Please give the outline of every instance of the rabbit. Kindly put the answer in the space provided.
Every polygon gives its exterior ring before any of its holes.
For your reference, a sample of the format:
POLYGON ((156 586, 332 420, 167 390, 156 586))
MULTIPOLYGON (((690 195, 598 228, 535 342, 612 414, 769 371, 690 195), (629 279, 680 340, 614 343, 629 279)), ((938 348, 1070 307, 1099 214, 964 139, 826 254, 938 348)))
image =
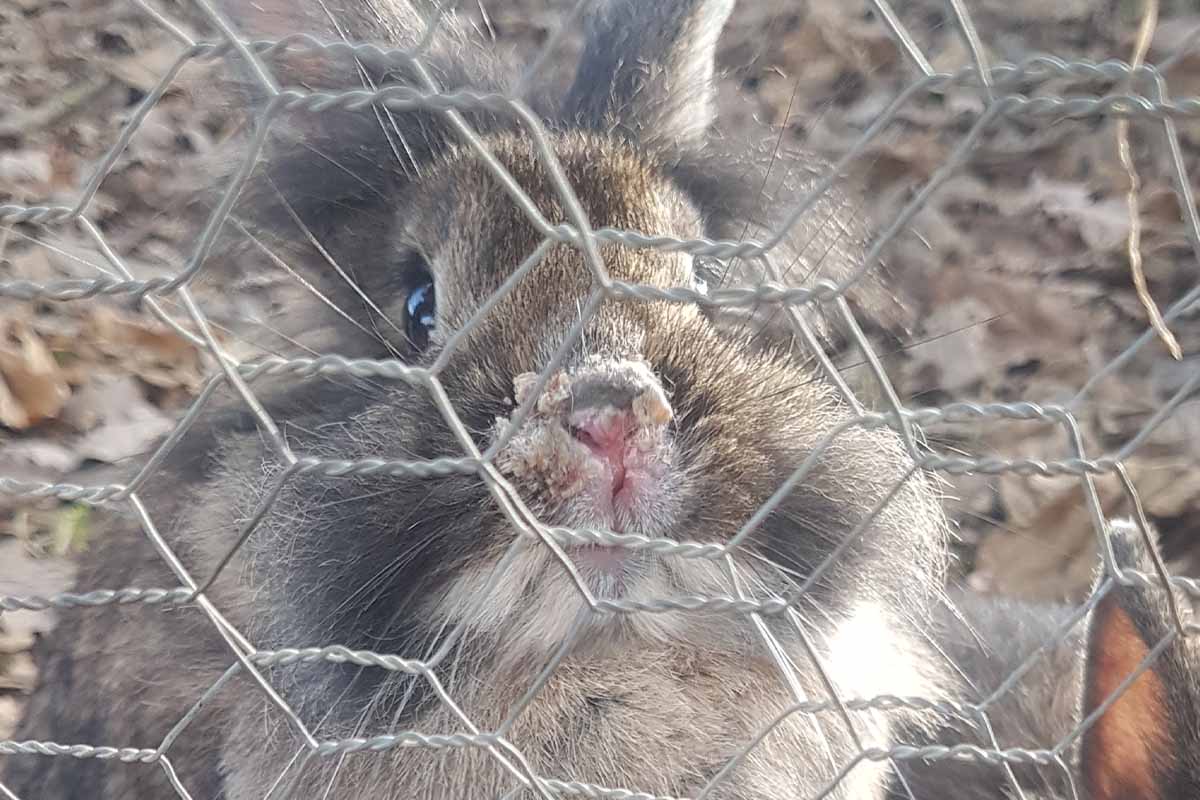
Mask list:
MULTIPOLYGON (((1017 794, 1001 766, 975 761, 906 761, 899 768, 904 780, 893 782, 892 796, 960 800, 1005 800, 1022 796, 1031 800, 1158 800, 1200 796, 1200 644, 1193 635, 1178 635, 1095 721, 1088 721, 1163 640, 1179 630, 1176 619, 1160 586, 1115 584, 1086 615, 1068 605, 1026 602, 955 589, 934 619, 934 638, 965 677, 960 697, 975 703, 987 698, 1040 648, 1028 671, 987 709, 995 744, 973 722, 947 717, 930 738, 927 729, 912 729, 910 743, 1050 750, 1067 741, 1062 765, 1011 764, 1022 795, 1017 794)), ((1120 569, 1157 575, 1153 550, 1132 520, 1115 520, 1110 526, 1114 564, 1120 569)), ((1185 626, 1193 623, 1190 603, 1177 602, 1185 626)), ((1093 586, 1098 592, 1106 581, 1103 571, 1093 586)))
MULTIPOLYGON (((903 439, 888 427, 842 426, 858 414, 795 339, 798 330, 832 343, 841 334, 815 307, 734 309, 618 295, 600 304, 538 394, 537 379, 586 309, 596 283, 587 258, 573 243, 553 242, 516 285, 476 316, 545 238, 486 161, 500 163, 551 226, 577 220, 559 188, 568 183, 591 225, 682 239, 735 239, 775 229, 828 165, 806 154, 776 154, 771 140, 720 134, 715 118, 714 52, 733 0, 610 0, 588 15, 575 80, 557 96, 476 41, 459 17, 442 12, 437 34, 425 41, 429 9, 396 0, 227 0, 221 10, 243 35, 276 38, 302 31, 327 41, 374 41, 378 50, 292 50, 265 58, 282 87, 314 91, 405 86, 520 97, 538 118, 559 167, 548 166, 532 133, 502 108, 329 107, 319 112, 282 106, 201 278, 256 271, 267 253, 292 266, 324 298, 285 309, 308 348, 352 358, 386 358, 437 369, 437 386, 342 373, 255 381, 252 391, 296 457, 339 460, 462 458, 465 437, 482 452, 495 445, 494 476, 471 465, 437 474, 397 469, 337 475, 288 467, 261 419, 232 392, 215 399, 137 493, 153 531, 127 506, 111 509, 91 533, 77 588, 180 585, 180 571, 205 584, 202 602, 69 609, 37 648, 41 679, 20 726, 20 741, 166 749, 114 758, 39 755, 27 749, 0 757, 3 784, 20 798, 175 798, 179 784, 194 798, 519 798, 574 793, 749 800, 804 797, 883 798, 891 765, 862 752, 891 745, 898 712, 783 712, 804 701, 936 693, 945 671, 920 629, 943 593, 947 528, 936 481, 917 469, 903 439), (513 499, 546 525, 712 544, 727 543, 807 459, 813 466, 726 560, 599 545, 560 543, 573 577, 513 499), (237 661, 235 629, 255 652, 333 645, 429 661, 432 674, 325 660, 237 661), (787 614, 654 608, 665 598, 791 598, 787 614), (438 397, 454 406, 461 430, 444 419, 438 397), (388 48, 419 49, 422 69, 388 48), (531 408, 523 426, 506 435, 520 405, 531 408), (579 586, 603 602, 591 609, 579 586)), ((865 235, 852 185, 827 191, 763 259, 722 260, 603 242, 596 253, 612 281, 704 291, 727 284, 850 279, 863 264, 865 235)), ((887 297, 872 269, 851 297, 864 310, 887 297)), ((244 82, 239 103, 269 101, 262 83, 244 82)), ((213 170, 216 199, 240 161, 213 170)))

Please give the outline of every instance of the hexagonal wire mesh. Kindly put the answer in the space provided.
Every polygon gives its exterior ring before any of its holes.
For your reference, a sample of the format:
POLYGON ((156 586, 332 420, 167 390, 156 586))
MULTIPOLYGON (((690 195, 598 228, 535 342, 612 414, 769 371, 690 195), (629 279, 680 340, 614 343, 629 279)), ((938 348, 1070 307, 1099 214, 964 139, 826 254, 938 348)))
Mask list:
MULTIPOLYGON (((1143 536, 1150 534, 1123 463, 1200 383, 1197 372, 1117 451, 1094 457, 1085 452, 1075 413, 1096 384, 1128 362, 1157 337, 1149 328, 1094 374, 1069 403, 1059 406, 1020 402, 911 408, 902 404, 843 295, 966 160, 982 135, 1001 118, 1019 118, 1035 125, 1065 118, 1142 117, 1160 122, 1190 243, 1200 249, 1200 228, 1176 129, 1176 119, 1200 116, 1200 98, 1171 99, 1164 74, 1191 43, 1155 67, 1114 60, 1098 63, 1039 56, 1017 64, 985 64, 979 34, 962 3, 950 4, 974 63, 953 73, 937 72, 885 0, 870 0, 917 75, 795 206, 784 227, 762 241, 681 240, 629 230, 594 229, 559 166, 540 119, 521 101, 510 96, 441 91, 427 74, 425 87, 400 86, 331 93, 279 89, 265 61, 282 51, 368 51, 372 46, 324 42, 303 33, 277 41, 243 41, 205 0, 195 3, 227 37, 217 42, 195 42, 150 6, 134 1, 179 41, 183 51, 141 103, 72 206, 0 205, 0 222, 53 226, 76 225, 92 239, 119 276, 43 284, 20 281, 0 283, 0 297, 80 303, 104 294, 141 298, 152 313, 220 364, 174 430, 128 484, 97 486, 33 483, 0 477, 0 491, 26 498, 50 497, 90 504, 127 503, 134 509, 152 543, 180 581, 176 588, 105 588, 46 597, 0 596, 0 611, 130 604, 197 604, 227 644, 234 662, 156 747, 140 748, 117 742, 0 741, 0 755, 26 754, 160 764, 181 798, 190 796, 172 769, 170 748, 203 704, 239 672, 249 673, 300 734, 309 757, 406 747, 485 747, 519 783, 546 797, 573 795, 649 799, 651 795, 530 773, 504 729, 482 730, 458 707, 435 673, 440 655, 423 660, 336 646, 259 650, 204 595, 229 561, 226 557, 210 575, 191 575, 158 531, 138 492, 181 439, 220 386, 232 387, 256 418, 261 431, 288 468, 236 539, 240 548, 288 478, 313 473, 334 480, 357 475, 440 476, 465 472, 479 476, 514 529, 535 535, 554 551, 594 614, 701 610, 764 617, 783 614, 838 556, 840 547, 790 596, 757 601, 740 594, 663 598, 649 602, 597 598, 572 568, 560 545, 594 543, 649 551, 662 556, 726 561, 812 468, 822 447, 782 482, 778 491, 723 545, 551 527, 538 522, 494 464, 495 455, 528 418, 533 402, 578 340, 589 317, 607 297, 725 307, 827 305, 843 318, 886 400, 887 412, 868 413, 827 359, 817 361, 857 415, 825 436, 822 448, 848 428, 891 426, 900 432, 915 468, 952 473, 1077 475, 1101 547, 1107 577, 1071 621, 1075 622, 1116 584, 1158 586, 1169 577, 1160 561, 1155 575, 1115 568, 1095 476, 1115 473, 1131 501, 1143 536), (556 242, 582 248, 595 282, 577 321, 500 440, 481 453, 440 384, 439 374, 464 336, 493 305, 488 302, 468 324, 450 336, 440 357, 427 369, 392 360, 347 359, 333 352, 312 358, 269 358, 241 363, 221 349, 189 287, 200 271, 266 140, 271 120, 284 110, 356 109, 373 105, 442 112, 474 148, 545 239, 500 290, 510 292, 556 242), (627 284, 610 277, 596 247, 601 242, 725 259, 761 259, 775 278, 770 254, 785 234, 914 98, 952 86, 975 87, 985 106, 953 152, 873 241, 857 275, 800 289, 777 281, 705 291, 627 284), (149 113, 189 62, 216 59, 243 59, 268 97, 244 158, 196 241, 191 256, 174 277, 139 280, 87 216, 97 190, 149 113), (256 379, 284 375, 298 381, 333 373, 405 382, 428 391, 463 448, 462 457, 427 460, 331 460, 295 453, 254 394, 256 379), (320 660, 419 675, 462 724, 462 733, 434 734, 411 731, 337 740, 319 741, 272 687, 271 667, 320 660), (982 425, 994 420, 1038 421, 1062 427, 1072 456, 1061 460, 954 457, 927 452, 918 439, 921 427, 949 421, 982 425), (570 222, 557 225, 548 221, 457 112, 476 108, 517 117, 535 145, 570 222), (1145 93, 1032 97, 1014 90, 1061 78, 1145 87, 1145 93), (168 295, 178 299, 198 334, 179 324, 157 301, 168 295)), ((982 748, 974 745, 864 748, 818 796, 826 795, 863 760, 976 759, 1005 765, 1028 763, 1065 765, 1063 754, 1082 733, 1082 726, 1051 750, 982 748)), ((955 704, 933 698, 887 696, 842 698, 829 682, 830 699, 816 702, 797 696, 788 714, 808 714, 835 709, 936 708, 988 726, 988 708, 1013 687, 1038 656, 1038 650, 989 697, 978 704, 955 704)), ((1162 318, 1170 324, 1200 299, 1200 283, 1167 306, 1162 318)), ((789 669, 767 626, 758 627, 786 683, 789 669)), ((421 71, 422 50, 388 52, 421 71)), ((821 350, 800 316, 789 315, 799 337, 821 350)), ((764 720, 760 734, 734 759, 745 757, 779 720, 764 720)), ((1196 631, 1176 615, 1176 627, 1151 655, 1176 636, 1196 631)), ((1170 576, 1171 584, 1200 597, 1196 581, 1170 576)), ((845 537, 848 543, 869 524, 882 504, 845 537)), ((1151 664, 1147 659, 1119 690, 1151 664)), ((0 784, 0 795, 17 796, 0 784)))

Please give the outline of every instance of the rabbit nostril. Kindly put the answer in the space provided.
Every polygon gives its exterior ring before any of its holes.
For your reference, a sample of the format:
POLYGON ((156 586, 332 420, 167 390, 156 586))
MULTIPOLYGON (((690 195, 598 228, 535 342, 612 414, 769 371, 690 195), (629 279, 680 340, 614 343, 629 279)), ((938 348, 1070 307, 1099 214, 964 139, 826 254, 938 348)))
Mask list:
POLYGON ((629 412, 611 410, 607 413, 586 415, 575 424, 570 425, 568 429, 573 437, 588 448, 594 457, 606 465, 612 475, 612 491, 614 495, 624 486, 626 454, 629 445, 629 436, 632 429, 629 412))
POLYGON ((620 417, 624 417, 623 412, 604 416, 594 416, 569 427, 572 436, 598 454, 605 454, 615 451, 623 450, 626 442, 628 427, 620 417))

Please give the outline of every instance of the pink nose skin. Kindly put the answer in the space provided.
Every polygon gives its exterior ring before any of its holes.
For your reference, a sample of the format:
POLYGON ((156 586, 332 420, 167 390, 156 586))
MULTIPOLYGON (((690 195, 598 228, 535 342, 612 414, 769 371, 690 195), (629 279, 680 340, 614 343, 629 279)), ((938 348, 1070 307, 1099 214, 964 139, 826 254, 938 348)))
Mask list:
MULTIPOLYGON (((592 355, 582 364, 554 375, 534 402, 532 417, 525 431, 515 435, 500 455, 500 469, 539 488, 549 500, 560 503, 563 517, 585 527, 604 527, 621 533, 627 527, 653 527, 671 501, 670 489, 673 448, 670 425, 674 412, 659 379, 644 361, 592 355)), ((514 400, 519 404, 531 400, 530 392, 537 383, 537 373, 524 373, 514 378, 514 400)), ((497 435, 501 435, 508 420, 497 418, 497 435)))
POLYGON ((595 457, 606 466, 611 476, 611 497, 616 498, 625 485, 626 465, 630 435, 633 430, 632 413, 610 408, 604 411, 588 413, 575 420, 570 429, 574 437, 589 448, 595 457))

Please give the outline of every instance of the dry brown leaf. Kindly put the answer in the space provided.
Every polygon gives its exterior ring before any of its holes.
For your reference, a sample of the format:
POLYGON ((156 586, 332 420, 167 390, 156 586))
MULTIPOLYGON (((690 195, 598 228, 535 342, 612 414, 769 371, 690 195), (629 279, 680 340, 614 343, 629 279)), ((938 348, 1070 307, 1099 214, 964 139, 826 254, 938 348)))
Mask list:
POLYGON ((934 338, 909 352, 915 364, 927 364, 938 372, 938 385, 953 392, 970 390, 986 377, 995 359, 988 358, 989 344, 989 333, 985 325, 976 325, 995 315, 994 310, 976 298, 965 297, 960 300, 939 305, 924 321, 925 328, 933 336, 942 331, 958 331, 955 335, 941 338, 934 338))
POLYGON ((143 50, 131 57, 119 58, 99 56, 94 57, 100 67, 125 84, 144 92, 150 92, 178 59, 180 54, 178 46, 173 42, 168 41, 158 46, 143 50))
POLYGON ((899 54, 896 42, 884 25, 874 20, 864 20, 852 5, 835 0, 816 0, 808 5, 810 18, 820 31, 828 48, 842 58, 847 64, 860 72, 867 74, 883 69, 897 61, 899 54))
POLYGON ((203 381, 203 363, 201 355, 192 344, 165 325, 154 320, 125 314, 111 308, 95 307, 85 325, 85 336, 103 354, 116 360, 123 368, 151 385, 166 389, 184 388, 195 392, 203 381))
POLYGON ((37 681, 37 669, 29 652, 19 652, 3 658, 4 667, 0 672, 0 690, 15 690, 23 692, 30 692, 35 688, 37 681))
POLYGON ((4 379, 0 375, 0 424, 13 428, 20 429, 28 426, 29 419, 18 399, 9 389, 4 379))
POLYGON ((1130 477, 1137 489, 1146 513, 1152 517, 1163 518, 1177 518, 1200 510, 1200 471, 1191 459, 1169 458, 1131 459, 1127 465, 1130 477))
POLYGON ((1129 216, 1123 200, 1114 196, 1095 201, 1087 184, 1076 181, 1062 181, 1049 179, 1035 171, 1027 191, 1008 197, 1000 196, 992 198, 1003 214, 1013 217, 1025 217, 1032 213, 1043 213, 1056 220, 1073 226, 1091 250, 1101 252, 1115 251, 1122 248, 1129 231, 1129 216))
POLYGON ((867 151, 869 155, 858 168, 869 166, 872 185, 886 185, 898 182, 911 186, 913 181, 925 180, 944 163, 948 150, 941 134, 935 130, 907 132, 901 136, 882 138, 871 145, 867 151))
POLYGON ((16 697, 5 695, 0 695, 0 739, 10 739, 16 733, 21 711, 20 703, 16 697))
POLYGON ((15 429, 26 429, 57 415, 70 395, 70 389, 52 353, 39 336, 23 320, 11 319, 0 326, 0 377, 7 386, 8 400, 0 391, 0 423, 15 429))
MULTIPOLYGON (((984 537, 977 554, 977 568, 971 579, 972 585, 981 590, 1042 600, 1079 600, 1089 588, 1098 558, 1098 542, 1092 518, 1085 503, 1081 480, 1075 476, 1027 476, 1006 473, 999 478, 1000 495, 1007 515, 1003 528, 984 537)), ((1120 509, 1125 498, 1115 477, 1105 476, 1095 481, 1103 510, 1108 516, 1120 509)))
MULTIPOLYGON (((1013 276, 980 275, 974 265, 962 270, 944 269, 942 281, 928 286, 916 342, 905 350, 904 372, 908 377, 902 381, 906 392, 920 392, 933 385, 956 396, 1010 400, 1019 394, 1038 402, 1059 402, 1073 395, 1086 376, 1087 364, 1073 356, 1090 329, 1085 304, 1060 286, 1013 276), (1046 343, 1053 343, 1055 349, 1049 351, 1046 343)), ((975 425, 971 429, 976 434, 999 433, 996 445, 1008 452, 1017 444, 1011 426, 975 425)))
MULTIPOLYGON (((975 587, 1000 593, 1049 600, 1078 600, 1087 594, 1098 562, 1098 543, 1093 520, 1084 499, 1082 481, 1076 476, 1023 476, 1008 473, 998 478, 999 492, 1007 516, 1003 527, 984 538, 977 554, 977 572, 970 577, 975 587)), ((1177 518, 1200 511, 1200 470, 1177 459, 1162 458, 1146 459, 1130 458, 1126 466, 1147 514, 1152 518, 1177 518)), ((1128 498, 1116 475, 1097 476, 1095 483, 1105 517, 1110 518, 1131 514, 1128 498)))
POLYGON ((97 307, 91 315, 92 329, 99 343, 115 352, 118 348, 127 347, 148 350, 167 361, 181 358, 195 351, 191 344, 166 327, 144 319, 128 316, 111 308, 97 307))

